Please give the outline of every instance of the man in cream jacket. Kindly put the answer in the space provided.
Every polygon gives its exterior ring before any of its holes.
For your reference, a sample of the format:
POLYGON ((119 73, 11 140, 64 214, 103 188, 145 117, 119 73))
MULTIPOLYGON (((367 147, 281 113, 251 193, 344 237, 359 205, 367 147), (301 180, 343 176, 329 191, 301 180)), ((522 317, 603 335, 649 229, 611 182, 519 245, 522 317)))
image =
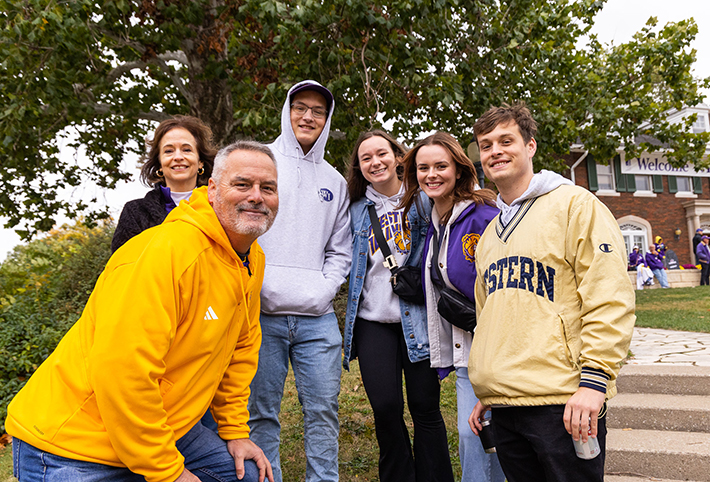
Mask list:
POLYGON ((489 109, 474 126, 484 172, 499 190, 497 204, 502 213, 487 227, 478 244, 476 294, 478 321, 469 360, 469 376, 479 401, 469 421, 475 433, 479 432, 483 415, 490 406, 498 456, 508 482, 538 480, 568 482, 603 481, 606 428, 604 402, 616 394, 615 380, 628 350, 634 324, 635 295, 627 275, 624 243, 616 221, 607 208, 590 192, 547 170, 534 174, 532 160, 536 150, 536 124, 525 105, 506 106, 489 109), (601 448, 601 456, 587 460, 577 457, 572 439, 586 441, 595 436, 601 448))

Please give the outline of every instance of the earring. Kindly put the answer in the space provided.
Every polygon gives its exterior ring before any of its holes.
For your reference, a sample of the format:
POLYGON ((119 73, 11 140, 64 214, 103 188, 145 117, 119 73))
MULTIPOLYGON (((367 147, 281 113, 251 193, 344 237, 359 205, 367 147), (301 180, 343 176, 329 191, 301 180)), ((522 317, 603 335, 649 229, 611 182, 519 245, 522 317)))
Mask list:
POLYGON ((162 169, 159 169, 156 171, 156 175, 161 178, 165 176, 164 175, 162 169))
POLYGON ((205 171, 204 168, 205 167, 200 167, 197 172, 199 176, 200 175, 203 175, 205 171))

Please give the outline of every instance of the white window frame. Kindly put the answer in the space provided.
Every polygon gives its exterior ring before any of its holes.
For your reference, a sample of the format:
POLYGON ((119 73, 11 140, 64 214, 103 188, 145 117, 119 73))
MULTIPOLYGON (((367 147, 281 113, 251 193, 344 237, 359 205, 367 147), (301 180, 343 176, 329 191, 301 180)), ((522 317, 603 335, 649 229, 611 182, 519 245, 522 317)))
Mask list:
POLYGON ((599 187, 595 194, 598 196, 613 196, 615 197, 620 196, 620 193, 616 191, 616 180, 614 170, 613 162, 611 162, 607 165, 596 163, 597 184, 599 187), (609 169, 608 173, 605 172, 601 174, 605 176, 610 175, 611 177, 611 189, 605 189, 601 188, 600 183, 600 169, 609 169))
POLYGON ((702 133, 708 131, 706 114, 702 113, 698 113, 696 120, 692 125, 691 129, 693 133, 702 133))
POLYGON ((639 174, 634 174, 634 180, 637 181, 639 177, 644 177, 648 179, 648 183, 649 189, 647 190, 640 190, 636 182, 636 191, 634 192, 634 196, 639 197, 657 197, 656 193, 653 192, 653 180, 651 175, 639 174))
POLYGON ((628 261, 628 256, 634 245, 640 244, 640 249, 644 254, 648 253, 648 229, 639 223, 628 221, 620 225, 620 228, 627 252, 626 258, 628 261))
POLYGON ((676 176, 676 180, 677 192, 675 193, 675 197, 680 198, 698 198, 697 194, 694 193, 693 188, 693 181, 692 177, 682 176, 676 176), (686 179, 688 183, 688 190, 681 190, 680 186, 678 182, 681 179, 686 179))

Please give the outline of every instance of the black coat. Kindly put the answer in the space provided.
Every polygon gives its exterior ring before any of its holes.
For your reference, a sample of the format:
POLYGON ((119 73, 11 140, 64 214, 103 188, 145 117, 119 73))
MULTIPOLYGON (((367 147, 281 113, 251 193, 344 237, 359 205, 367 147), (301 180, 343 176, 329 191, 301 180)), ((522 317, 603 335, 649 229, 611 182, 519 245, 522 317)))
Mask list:
POLYGON ((151 227, 161 224, 167 215, 165 200, 159 185, 148 192, 144 198, 133 200, 126 203, 121 213, 112 241, 111 247, 113 253, 126 242, 134 236, 151 227))

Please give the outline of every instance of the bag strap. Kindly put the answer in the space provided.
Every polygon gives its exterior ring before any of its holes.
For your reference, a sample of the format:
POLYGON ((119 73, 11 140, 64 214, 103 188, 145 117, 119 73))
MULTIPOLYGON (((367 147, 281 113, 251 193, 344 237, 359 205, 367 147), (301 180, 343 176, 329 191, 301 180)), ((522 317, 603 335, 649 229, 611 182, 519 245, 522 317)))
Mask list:
POLYGON ((445 286, 445 283, 443 283, 443 277, 439 267, 439 253, 440 249, 438 239, 437 231, 435 227, 432 227, 433 232, 433 236, 432 238, 433 242, 432 255, 432 266, 434 266, 437 275, 440 282, 435 281, 432 277, 432 281, 436 284, 440 286, 445 286))
POLYGON ((373 233, 383 255, 384 259, 384 266, 390 270, 393 274, 398 266, 396 260, 392 254, 388 244, 384 237, 376 211, 375 206, 369 203, 368 208, 369 215, 371 222, 373 233))

